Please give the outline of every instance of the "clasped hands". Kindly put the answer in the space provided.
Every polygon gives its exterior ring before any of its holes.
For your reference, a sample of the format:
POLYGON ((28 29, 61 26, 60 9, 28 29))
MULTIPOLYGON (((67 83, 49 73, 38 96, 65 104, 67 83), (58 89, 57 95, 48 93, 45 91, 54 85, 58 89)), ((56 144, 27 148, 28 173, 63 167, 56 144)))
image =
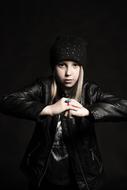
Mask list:
POLYGON ((74 99, 73 99, 62 97, 62 98, 53 104, 47 106, 41 111, 40 115, 48 115, 53 116, 59 114, 63 112, 65 112, 65 116, 69 115, 68 114, 72 116, 82 117, 84 116, 88 116, 89 114, 89 110, 82 106, 79 102, 74 99))

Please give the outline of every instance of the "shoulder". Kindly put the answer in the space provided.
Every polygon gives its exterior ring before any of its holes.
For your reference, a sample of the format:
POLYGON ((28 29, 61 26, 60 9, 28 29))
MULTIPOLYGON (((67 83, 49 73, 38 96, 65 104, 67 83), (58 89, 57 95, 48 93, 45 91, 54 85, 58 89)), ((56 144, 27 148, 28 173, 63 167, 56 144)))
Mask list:
POLYGON ((84 89, 92 93, 93 93, 100 89, 100 85, 97 83, 93 81, 85 81, 83 87, 84 89))
POLYGON ((100 88, 98 84, 96 82, 92 81, 86 81, 84 84, 83 88, 83 92, 84 96, 89 103, 90 101, 91 105, 93 102, 96 102, 97 98, 100 93, 100 88))

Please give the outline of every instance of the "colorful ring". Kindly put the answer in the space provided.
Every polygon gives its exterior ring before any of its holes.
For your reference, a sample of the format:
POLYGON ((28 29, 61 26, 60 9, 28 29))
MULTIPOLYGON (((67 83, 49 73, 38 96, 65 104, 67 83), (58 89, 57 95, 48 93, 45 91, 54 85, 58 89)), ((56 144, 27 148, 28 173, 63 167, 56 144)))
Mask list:
POLYGON ((71 100, 72 99, 68 98, 65 100, 65 103, 69 103, 71 100))
POLYGON ((69 106, 69 102, 72 100, 69 98, 68 97, 65 101, 66 104, 67 102, 67 106, 69 106))

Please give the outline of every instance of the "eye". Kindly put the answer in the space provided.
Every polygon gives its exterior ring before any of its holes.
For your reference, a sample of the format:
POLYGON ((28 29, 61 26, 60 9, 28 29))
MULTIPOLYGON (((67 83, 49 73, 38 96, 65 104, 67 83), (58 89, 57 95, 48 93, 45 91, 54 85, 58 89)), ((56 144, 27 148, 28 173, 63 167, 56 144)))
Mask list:
POLYGON ((65 64, 61 62, 61 63, 58 64, 57 67, 62 68, 66 65, 65 64))
POLYGON ((73 63, 73 67, 78 67, 80 65, 77 63, 73 63))
POLYGON ((59 64, 58 67, 62 68, 63 66, 64 68, 64 64, 59 64))

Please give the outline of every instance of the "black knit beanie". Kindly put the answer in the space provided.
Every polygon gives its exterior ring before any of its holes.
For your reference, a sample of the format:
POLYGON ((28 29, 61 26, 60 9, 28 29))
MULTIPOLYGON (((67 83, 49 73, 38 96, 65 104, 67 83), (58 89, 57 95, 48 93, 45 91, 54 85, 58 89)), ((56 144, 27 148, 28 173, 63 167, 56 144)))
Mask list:
POLYGON ((86 41, 80 37, 79 37, 72 35, 61 35, 63 36, 58 36, 55 41, 50 50, 50 63, 53 70, 54 66, 62 61, 66 60, 74 61, 84 66, 86 62, 87 58, 87 41, 86 41))

